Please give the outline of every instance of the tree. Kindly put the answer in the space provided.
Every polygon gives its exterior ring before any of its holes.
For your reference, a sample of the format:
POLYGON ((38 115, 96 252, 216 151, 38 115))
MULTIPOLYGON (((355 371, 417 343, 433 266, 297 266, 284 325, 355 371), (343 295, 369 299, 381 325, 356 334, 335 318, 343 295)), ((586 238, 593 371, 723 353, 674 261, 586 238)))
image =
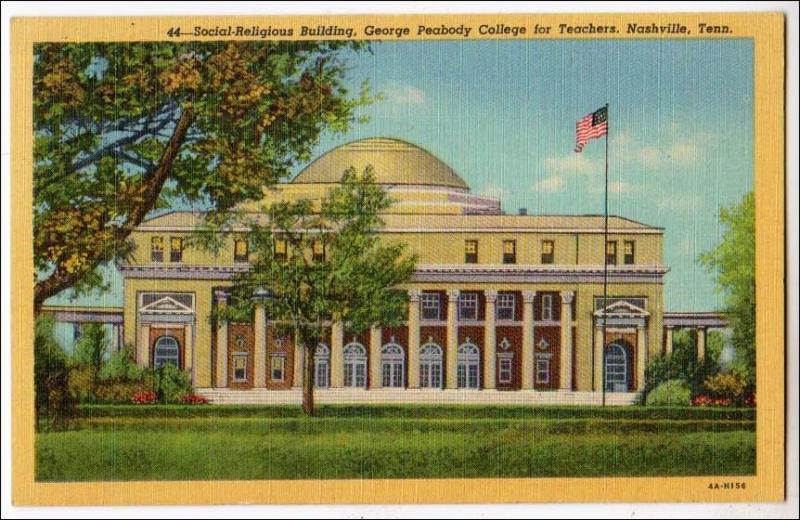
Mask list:
POLYGON ((103 323, 88 323, 83 325, 81 332, 81 336, 76 345, 75 354, 75 361, 83 367, 91 371, 91 395, 96 396, 99 379, 99 375, 104 363, 108 346, 108 340, 103 323))
POLYGON ((224 212, 243 200, 262 197, 262 189, 288 174, 297 163, 306 159, 323 130, 344 131, 355 118, 354 109, 369 100, 364 86, 359 96, 351 97, 345 85, 344 51, 363 47, 359 42, 258 42, 114 43, 39 43, 34 46, 33 95, 34 160, 34 248, 36 272, 34 307, 37 313, 45 299, 71 287, 82 290, 100 285, 97 266, 126 257, 130 250, 129 235, 150 212, 176 199, 201 204, 212 212, 224 212))
POLYGON ((74 413, 74 401, 67 390, 68 385, 69 373, 66 354, 54 338, 53 329, 54 321, 51 316, 41 316, 36 318, 35 327, 34 352, 35 413, 35 423, 38 430, 42 418, 48 419, 48 426, 62 427, 65 419, 74 413))
POLYGON ((724 228, 721 242, 711 250, 701 255, 700 262, 714 275, 718 290, 725 296, 725 310, 733 330, 731 341, 735 351, 734 369, 742 374, 749 386, 755 387, 755 209, 753 192, 749 192, 739 202, 720 210, 720 221, 724 228))
POLYGON ((231 304, 219 319, 240 319, 252 312, 252 295, 257 288, 270 288, 275 297, 266 304, 270 319, 285 323, 294 333, 304 352, 303 381, 303 411, 309 415, 314 412, 313 383, 313 354, 322 337, 324 325, 338 319, 344 322, 350 331, 361 332, 372 325, 389 326, 401 324, 407 309, 407 296, 400 286, 408 281, 415 268, 416 258, 405 254, 405 246, 399 243, 384 243, 379 234, 382 224, 379 213, 391 204, 390 198, 374 180, 374 175, 370 167, 360 175, 352 168, 345 172, 339 184, 317 203, 306 199, 279 202, 264 210, 268 217, 265 223, 253 219, 247 223, 251 230, 248 235, 253 258, 250 269, 233 281, 231 304))

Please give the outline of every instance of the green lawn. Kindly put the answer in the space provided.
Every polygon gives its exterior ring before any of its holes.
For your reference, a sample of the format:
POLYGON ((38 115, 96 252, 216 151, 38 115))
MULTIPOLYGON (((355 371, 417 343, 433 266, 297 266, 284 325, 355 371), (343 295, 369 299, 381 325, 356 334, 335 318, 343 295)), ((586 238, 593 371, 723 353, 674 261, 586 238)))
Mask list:
POLYGON ((755 410, 697 409, 520 407, 454 406, 322 406, 318 418, 302 417, 296 407, 223 406, 87 406, 66 431, 40 433, 37 437, 36 476, 42 481, 233 479, 493 477, 742 475, 755 473, 755 410))

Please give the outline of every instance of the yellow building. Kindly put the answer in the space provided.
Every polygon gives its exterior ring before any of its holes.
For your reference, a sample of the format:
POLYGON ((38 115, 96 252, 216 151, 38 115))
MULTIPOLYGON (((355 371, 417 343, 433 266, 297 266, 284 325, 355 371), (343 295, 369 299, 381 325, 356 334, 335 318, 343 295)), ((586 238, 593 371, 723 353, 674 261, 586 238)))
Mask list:
MULTIPOLYGON (((609 217, 608 241, 604 248, 604 218, 600 216, 545 216, 503 213, 497 199, 471 193, 468 185, 447 165, 420 147, 396 139, 374 138, 348 143, 324 154, 293 179, 265 192, 265 200, 242 207, 250 212, 273 200, 322 197, 348 167, 373 166, 378 181, 396 201, 383 217, 385 240, 402 241, 419 259, 417 271, 408 286, 409 306, 407 326, 349 335, 341 323, 333 323, 326 341, 318 347, 315 357, 315 382, 322 400, 411 401, 440 400, 597 403, 604 385, 610 399, 630 403, 643 386, 646 361, 664 350, 663 278, 668 269, 662 264, 663 229, 615 216, 609 217), (607 341, 602 335, 604 261, 608 261, 607 341)), ((299 398, 301 349, 294 347, 291 337, 275 337, 262 309, 257 309, 252 323, 212 323, 213 306, 225 304, 232 275, 247 267, 246 229, 238 229, 226 238, 226 248, 217 255, 185 246, 200 213, 174 212, 146 220, 133 235, 136 246, 132 259, 119 267, 124 278, 124 342, 136 345, 138 362, 143 366, 173 362, 191 372, 194 387, 220 402, 290 402, 299 398)))

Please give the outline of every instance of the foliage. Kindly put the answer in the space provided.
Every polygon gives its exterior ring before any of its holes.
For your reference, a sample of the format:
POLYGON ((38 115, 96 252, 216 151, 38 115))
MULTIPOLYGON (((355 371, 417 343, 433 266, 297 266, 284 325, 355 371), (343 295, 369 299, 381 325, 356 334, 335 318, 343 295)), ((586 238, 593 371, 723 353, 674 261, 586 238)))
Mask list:
POLYGON ((716 332, 708 332, 705 357, 702 363, 697 363, 697 352, 694 334, 688 329, 676 331, 673 335, 673 350, 671 354, 656 357, 647 365, 645 373, 645 396, 663 383, 673 380, 681 380, 687 383, 692 395, 703 391, 703 383, 708 376, 715 374, 719 371, 719 360, 722 350, 724 341, 722 335, 716 332))
POLYGON ((117 379, 115 380, 109 380, 101 381, 96 388, 94 396, 96 401, 104 403, 127 403, 131 402, 134 395, 148 388, 141 382, 133 380, 117 379))
POLYGON ((141 381, 144 376, 144 370, 136 364, 134 348, 130 345, 126 345, 125 347, 116 352, 112 353, 108 360, 99 370, 98 375, 101 381, 117 380, 136 381, 141 381))
POLYGON ((41 419, 45 420, 48 426, 61 427, 65 424, 67 418, 73 415, 75 403, 68 390, 69 371, 66 355, 56 341, 53 334, 53 318, 49 316, 39 316, 35 322, 34 355, 35 413, 37 429, 42 427, 41 419))
POLYGON ((734 362, 736 371, 742 374, 748 387, 755 388, 755 240, 755 206, 753 192, 744 195, 740 202, 720 210, 720 221, 724 229, 722 240, 715 248, 701 255, 700 261, 710 272, 714 273, 718 290, 725 296, 725 310, 733 330, 731 339, 736 355, 734 362))
MULTIPOLYGON (((682 408, 676 411, 710 419, 658 419, 621 420, 584 415, 589 412, 606 413, 598 407, 577 409, 577 416, 567 407, 488 407, 426 406, 422 417, 415 416, 416 406, 320 407, 321 415, 311 419, 288 407, 272 407, 295 416, 288 418, 269 413, 269 407, 131 405, 124 408, 139 415, 82 419, 76 431, 40 435, 37 441, 36 468, 38 480, 102 480, 279 479, 532 477, 753 475, 755 471, 755 423, 753 410, 682 408), (215 414, 230 407, 248 415, 220 420, 215 414), (749 420, 728 420, 726 415, 747 412, 749 420), (164 410, 182 410, 197 417, 177 417, 164 410), (538 417, 539 412, 553 415, 538 417)), ((608 413, 670 417, 675 409, 634 407, 608 413)))
POLYGON ((730 398, 724 397, 714 397, 704 394, 700 394, 694 397, 693 396, 691 403, 693 406, 704 407, 714 406, 715 407, 726 407, 730 406, 734 403, 730 398))
POLYGON ((180 369, 169 362, 154 370, 154 390, 157 396, 158 401, 162 403, 176 403, 180 402, 184 396, 191 393, 192 389, 190 376, 187 372, 180 369))
POLYGON ((715 397, 726 398, 736 403, 742 403, 744 396, 746 387, 746 383, 740 375, 732 373, 726 374, 719 374, 711 376, 705 379, 704 385, 709 394, 715 397))
MULTIPOLYGON (((256 288, 270 288, 275 297, 266 303, 268 315, 279 321, 288 322, 299 335, 299 341, 305 346, 307 359, 312 359, 311 347, 315 348, 322 337, 323 323, 338 319, 348 324, 350 331, 359 332, 373 325, 389 326, 397 325, 404 319, 407 308, 407 294, 399 287, 409 280, 415 268, 416 258, 405 254, 405 245, 398 243, 384 243, 378 233, 383 224, 379 214, 391 205, 392 201, 380 185, 376 184, 373 170, 369 167, 362 173, 357 173, 353 167, 344 172, 340 184, 335 187, 317 204, 309 200, 279 202, 264 210, 268 216, 268 225, 253 220, 247 223, 251 230, 249 239, 254 258, 251 268, 235 278, 232 289, 232 302, 218 319, 228 319, 250 313, 253 303, 251 296, 256 288), (279 242, 285 245, 285 250, 275 247, 279 242)), ((305 367, 303 408, 309 413, 313 413, 313 373, 310 361, 305 367)))
POLYGON ((99 372, 103 365, 108 347, 108 340, 103 323, 85 323, 81 329, 81 335, 76 345, 75 352, 75 362, 81 366, 93 369, 95 376, 99 372))
POLYGON ((34 45, 33 94, 34 255, 38 278, 35 288, 35 307, 37 311, 46 298, 70 287, 82 290, 99 285, 98 265, 125 258, 132 248, 127 237, 151 210, 164 207, 173 200, 202 202, 217 211, 226 211, 243 200, 260 198, 263 189, 290 173, 295 165, 306 160, 322 131, 344 131, 356 118, 356 108, 371 101, 365 88, 353 97, 345 84, 347 51, 362 49, 365 43, 341 41, 246 41, 237 42, 148 42, 38 43, 34 45))
POLYGON ((646 395, 646 404, 649 406, 686 406, 690 405, 691 392, 685 381, 678 379, 663 382, 646 395))
POLYGON ((181 399, 181 403, 186 404, 192 405, 203 404, 209 404, 209 400, 203 396, 195 394, 187 394, 181 399))
POLYGON ((138 391, 131 397, 131 402, 135 404, 155 404, 158 400, 158 396, 156 392, 147 390, 141 390, 143 391, 138 391))
POLYGON ((69 368, 69 376, 67 384, 67 388, 70 395, 78 402, 82 403, 95 401, 96 397, 97 383, 96 370, 90 366, 76 365, 69 368))

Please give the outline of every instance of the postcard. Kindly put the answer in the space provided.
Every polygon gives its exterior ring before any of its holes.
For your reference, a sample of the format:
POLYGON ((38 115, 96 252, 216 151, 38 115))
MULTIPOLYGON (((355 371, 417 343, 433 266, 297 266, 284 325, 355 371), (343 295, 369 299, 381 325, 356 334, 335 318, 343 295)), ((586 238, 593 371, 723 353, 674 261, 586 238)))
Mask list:
POLYGON ((12 21, 13 185, 13 501, 20 505, 301 503, 690 502, 780 501, 784 496, 784 27, 781 13, 426 15, 17 18, 12 21))

